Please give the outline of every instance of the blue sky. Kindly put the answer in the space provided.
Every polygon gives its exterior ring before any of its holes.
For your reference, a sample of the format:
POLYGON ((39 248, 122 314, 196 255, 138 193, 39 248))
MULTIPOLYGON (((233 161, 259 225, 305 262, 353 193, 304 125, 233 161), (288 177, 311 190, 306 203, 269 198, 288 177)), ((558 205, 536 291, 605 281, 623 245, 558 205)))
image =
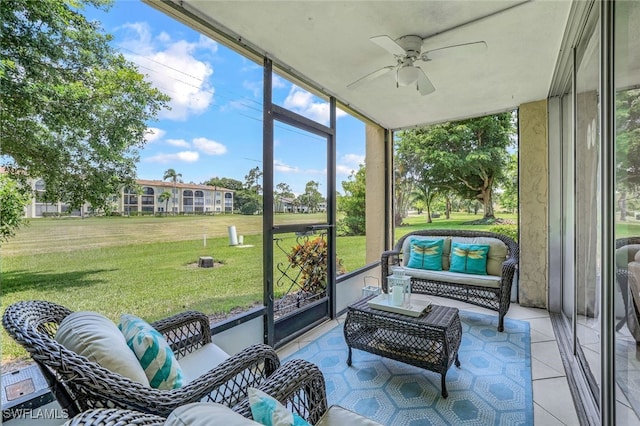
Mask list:
MULTIPOLYGON (((160 112, 158 121, 149 123, 150 134, 140 156, 137 172, 140 179, 162 179, 165 170, 172 168, 182 175, 182 181, 200 183, 212 177, 227 177, 242 181, 250 169, 257 166, 262 170, 262 67, 138 1, 120 0, 106 13, 94 10, 83 11, 89 19, 100 21, 104 30, 114 36, 112 44, 140 69, 155 86, 171 97, 171 109, 160 112)), ((302 193, 309 180, 319 181, 321 193, 326 191, 325 143, 319 138, 280 123, 275 130, 275 185, 281 182, 288 183, 296 194, 302 193)), ((337 171, 338 191, 342 189, 340 183, 364 161, 365 147, 364 123, 339 110, 337 122, 337 171)), ((274 102, 324 124, 328 124, 328 104, 282 78, 274 78, 274 102)))

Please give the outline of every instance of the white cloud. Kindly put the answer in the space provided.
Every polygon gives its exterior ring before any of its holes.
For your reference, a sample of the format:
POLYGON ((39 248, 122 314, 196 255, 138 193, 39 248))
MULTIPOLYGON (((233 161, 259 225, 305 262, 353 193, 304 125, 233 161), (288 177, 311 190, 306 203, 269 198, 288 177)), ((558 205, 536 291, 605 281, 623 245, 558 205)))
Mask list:
POLYGON ((351 172, 356 170, 357 169, 353 167, 348 165, 336 165, 336 174, 341 175, 347 175, 347 176, 351 174, 351 172))
POLYGON ((211 155, 219 155, 226 154, 227 150, 226 146, 218 142, 204 138, 203 137, 193 139, 193 147, 206 154, 211 155))
POLYGON ((353 165, 358 166, 361 164, 364 164, 365 160, 365 156, 360 154, 346 154, 341 157, 342 162, 353 165))
POLYGON ((171 39, 170 35, 167 32, 163 31, 157 36, 157 40, 161 42, 169 42, 171 39))
POLYGON ((252 81, 244 80, 242 84, 243 88, 244 88, 252 92, 254 98, 258 98, 262 96, 263 88, 263 82, 261 81, 252 81))
POLYGON ((340 157, 340 163, 336 165, 336 174, 349 176, 353 171, 357 171, 359 169, 360 165, 365 163, 365 156, 360 154, 349 153, 351 154, 345 154, 340 157))
POLYGON ((185 148, 190 148, 191 144, 183 139, 169 139, 165 141, 167 142, 166 143, 173 146, 185 148))
POLYGON ((274 167, 275 171, 276 171, 284 173, 300 173, 301 171, 298 167, 290 166, 278 160, 274 160, 274 167))
POLYGON ((297 166, 292 166, 285 163, 279 160, 274 160, 274 167, 275 171, 283 173, 291 173, 309 175, 315 175, 326 176, 327 170, 325 169, 319 170, 321 169, 302 169, 297 166))
POLYGON ((156 141, 161 139, 166 133, 166 131, 158 128, 152 127, 150 127, 146 129, 145 140, 148 143, 152 143, 156 141))
MULTIPOLYGON (((289 93, 284 102, 284 107, 285 107, 317 122, 327 125, 329 122, 329 103, 319 100, 314 101, 314 96, 310 93, 294 85, 292 85, 289 93)), ((336 117, 340 117, 347 114, 343 111, 336 109, 336 117)))
POLYGON ((153 84, 172 98, 169 104, 171 109, 163 110, 158 117, 184 121, 191 115, 203 113, 213 102, 214 90, 208 80, 213 73, 213 69, 210 64, 196 58, 195 54, 197 50, 217 51, 217 43, 201 35, 197 42, 189 42, 185 40, 174 40, 165 32, 161 32, 156 38, 152 38, 152 31, 146 22, 128 23, 119 28, 125 35, 119 45, 125 49, 125 56, 139 66, 140 72, 146 74, 153 84))
POLYGON ((280 77, 276 75, 272 75, 272 88, 276 89, 285 88, 287 85, 287 81, 281 77, 280 77))
POLYGON ((201 49, 205 49, 210 50, 211 53, 216 53, 218 49, 218 43, 215 41, 201 34, 200 33, 199 41, 198 39, 197 47, 201 49))
POLYGON ((183 162, 192 163, 198 161, 199 157, 199 153, 194 151, 183 151, 178 153, 168 154, 159 154, 149 157, 145 158, 144 161, 154 163, 160 163, 164 164, 174 162, 183 162))

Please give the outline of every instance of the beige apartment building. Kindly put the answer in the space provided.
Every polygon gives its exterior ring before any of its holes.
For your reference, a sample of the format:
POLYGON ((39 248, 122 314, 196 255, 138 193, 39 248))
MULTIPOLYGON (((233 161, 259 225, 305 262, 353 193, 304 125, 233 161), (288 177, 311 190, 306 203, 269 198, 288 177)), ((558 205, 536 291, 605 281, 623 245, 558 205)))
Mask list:
MULTIPOLYGON (((234 191, 226 188, 188 183, 178 183, 156 180, 135 180, 138 186, 134 188, 123 188, 118 196, 113 196, 113 210, 125 215, 136 214, 156 214, 160 213, 195 214, 232 213, 234 209, 234 191), (166 191, 172 195, 167 201, 159 197, 166 191)), ((51 203, 42 201, 41 195, 45 189, 44 179, 34 180, 32 186, 34 196, 25 208, 25 217, 32 218, 61 215, 82 216, 91 212, 91 206, 87 203, 79 209, 71 210, 69 205, 64 202, 51 203)))

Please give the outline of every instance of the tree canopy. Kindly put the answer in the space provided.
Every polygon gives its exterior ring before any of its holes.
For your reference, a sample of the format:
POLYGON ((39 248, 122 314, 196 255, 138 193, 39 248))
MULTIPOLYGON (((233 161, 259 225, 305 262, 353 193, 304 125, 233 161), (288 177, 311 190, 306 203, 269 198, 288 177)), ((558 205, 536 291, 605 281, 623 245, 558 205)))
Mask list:
POLYGON ((365 165, 361 165, 357 171, 352 171, 347 180, 342 182, 342 186, 345 194, 337 197, 337 209, 345 216, 338 221, 338 232, 342 235, 366 235, 366 170, 365 165))
POLYGON ((298 195, 298 200, 301 206, 306 206, 308 212, 315 212, 319 209, 319 204, 325 200, 319 190, 319 182, 311 180, 307 182, 305 186, 305 193, 298 195))
POLYGON ((618 204, 620 215, 620 220, 626 220, 628 193, 635 193, 640 185, 640 89, 620 90, 616 94, 616 175, 617 191, 619 195, 618 204))
POLYGON ((243 189, 243 182, 235 179, 229 178, 224 178, 214 177, 203 183, 210 186, 220 187, 236 191, 239 191, 243 189))
POLYGON ((493 218, 492 192, 494 185, 501 177, 508 160, 508 147, 512 144, 511 137, 515 131, 513 114, 509 112, 455 122, 449 122, 422 128, 400 132, 396 141, 396 167, 402 170, 406 178, 412 181, 415 185, 421 183, 432 191, 438 188, 453 190, 464 198, 476 198, 484 204, 484 218, 493 218))
POLYGON ((15 180, 5 174, 0 174, 0 243, 9 239, 14 236, 16 231, 22 226, 26 224, 24 217, 24 208, 27 204, 29 199, 23 188, 20 187, 15 180))
POLYGON ((107 11, 112 0, 2 0, 0 4, 0 19, 2 27, 0 38, 0 108, 3 140, 0 146, 0 154, 8 172, 18 179, 39 178, 45 180, 45 201, 64 201, 74 208, 88 202, 95 208, 108 208, 108 197, 118 192, 122 185, 133 186, 135 179, 139 150, 144 144, 148 124, 160 110, 167 107, 168 97, 156 89, 137 71, 136 67, 110 46, 111 36, 103 32, 98 23, 88 21, 80 12, 89 5, 107 11))

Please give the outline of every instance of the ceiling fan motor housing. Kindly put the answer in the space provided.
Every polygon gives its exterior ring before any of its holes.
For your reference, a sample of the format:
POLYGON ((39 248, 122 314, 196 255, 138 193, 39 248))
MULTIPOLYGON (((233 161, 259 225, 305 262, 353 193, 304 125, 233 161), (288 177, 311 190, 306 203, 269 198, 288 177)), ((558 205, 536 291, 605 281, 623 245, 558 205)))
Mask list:
POLYGON ((423 40, 420 36, 412 35, 408 35, 399 38, 395 41, 406 51, 406 56, 410 57, 414 59, 420 55, 422 48, 423 40))

